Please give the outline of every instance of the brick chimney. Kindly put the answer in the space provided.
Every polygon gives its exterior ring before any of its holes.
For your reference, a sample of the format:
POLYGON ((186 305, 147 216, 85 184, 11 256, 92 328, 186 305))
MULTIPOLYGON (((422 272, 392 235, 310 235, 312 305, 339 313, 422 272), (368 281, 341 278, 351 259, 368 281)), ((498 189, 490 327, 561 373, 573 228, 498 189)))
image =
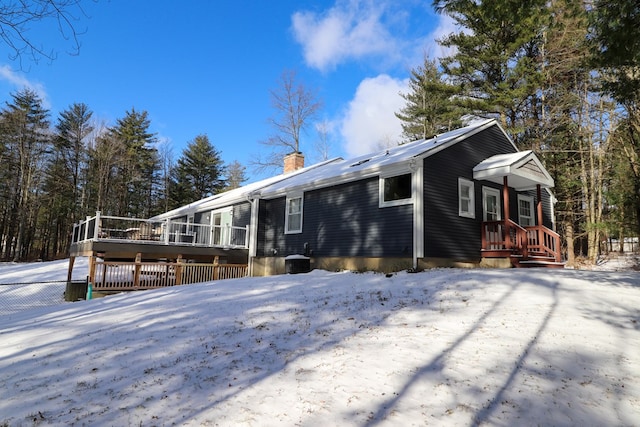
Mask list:
POLYGON ((292 172, 296 170, 304 167, 304 155, 300 152, 294 152, 289 154, 284 157, 284 173, 286 174, 292 172))

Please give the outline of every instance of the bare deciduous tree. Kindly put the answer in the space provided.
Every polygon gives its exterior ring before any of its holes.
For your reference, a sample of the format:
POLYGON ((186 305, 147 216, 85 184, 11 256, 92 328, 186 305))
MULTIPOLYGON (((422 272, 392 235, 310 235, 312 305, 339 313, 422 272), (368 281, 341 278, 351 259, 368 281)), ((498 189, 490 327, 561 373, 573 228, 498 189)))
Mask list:
POLYGON ((82 0, 33 0, 29 1, 17 0, 3 1, 0 7, 0 39, 8 47, 10 52, 8 56, 10 60, 19 60, 22 65, 22 56, 27 55, 35 62, 42 58, 49 60, 55 59, 57 53, 52 49, 45 47, 42 42, 33 39, 29 33, 34 24, 41 22, 53 22, 58 27, 58 31, 65 40, 69 40, 72 46, 70 52, 72 54, 78 54, 80 47, 79 36, 82 32, 77 29, 76 25, 80 18, 86 15, 81 5, 82 0))
POLYGON ((261 143, 272 150, 264 158, 258 157, 251 162, 258 170, 275 169, 282 167, 284 155, 300 151, 301 143, 301 135, 322 107, 322 103, 317 99, 314 93, 296 80, 296 73, 292 71, 286 71, 282 73, 278 88, 271 91, 271 99, 275 114, 268 120, 274 131, 272 135, 261 143))

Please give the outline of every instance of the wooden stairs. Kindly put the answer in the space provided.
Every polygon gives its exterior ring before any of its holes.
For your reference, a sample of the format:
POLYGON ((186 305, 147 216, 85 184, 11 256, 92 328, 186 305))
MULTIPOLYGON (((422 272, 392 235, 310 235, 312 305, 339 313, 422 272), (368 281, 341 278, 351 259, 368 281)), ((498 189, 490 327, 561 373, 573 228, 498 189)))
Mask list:
POLYGON ((559 235, 543 225, 523 227, 511 220, 499 221, 482 222, 482 249, 481 253, 483 258, 508 258, 512 267, 519 268, 564 268, 565 264, 561 259, 559 235))
POLYGON ((565 267, 565 263, 561 261, 557 262, 554 257, 541 254, 533 254, 529 253, 528 259, 524 260, 521 254, 511 254, 509 258, 512 265, 516 268, 557 268, 562 269, 565 267))

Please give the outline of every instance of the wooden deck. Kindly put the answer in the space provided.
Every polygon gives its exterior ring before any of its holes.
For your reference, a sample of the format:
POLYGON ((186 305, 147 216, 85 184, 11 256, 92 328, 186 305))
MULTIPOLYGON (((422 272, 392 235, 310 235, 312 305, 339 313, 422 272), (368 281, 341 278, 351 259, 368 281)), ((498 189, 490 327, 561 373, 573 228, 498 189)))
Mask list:
POLYGON ((106 260, 134 260, 137 254, 141 252, 143 260, 156 260, 167 259, 174 260, 181 256, 185 259, 201 262, 211 262, 217 257, 229 263, 245 264, 248 259, 248 249, 238 248, 228 249, 217 247, 194 246, 187 244, 178 244, 166 245, 159 242, 144 242, 123 240, 117 241, 95 240, 87 240, 70 245, 70 257, 85 256, 96 256, 101 253, 106 260))
POLYGON ((219 280, 246 277, 248 273, 248 264, 192 263, 186 263, 181 260, 177 262, 142 262, 138 257, 134 262, 118 261, 106 261, 94 257, 90 258, 89 279, 93 291, 102 292, 127 291, 151 289, 219 280))

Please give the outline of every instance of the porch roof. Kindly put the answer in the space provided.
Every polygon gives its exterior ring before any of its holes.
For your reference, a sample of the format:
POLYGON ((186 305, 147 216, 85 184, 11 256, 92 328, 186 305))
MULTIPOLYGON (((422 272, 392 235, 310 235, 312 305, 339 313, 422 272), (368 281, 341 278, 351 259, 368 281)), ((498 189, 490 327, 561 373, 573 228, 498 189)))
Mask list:
POLYGON ((502 184, 504 176, 508 177, 508 182, 509 186, 519 191, 534 189, 538 184, 543 188, 550 188, 554 186, 554 181, 537 156, 531 150, 513 153, 496 155, 484 160, 473 168, 473 175, 474 179, 485 180, 496 183, 502 184))

